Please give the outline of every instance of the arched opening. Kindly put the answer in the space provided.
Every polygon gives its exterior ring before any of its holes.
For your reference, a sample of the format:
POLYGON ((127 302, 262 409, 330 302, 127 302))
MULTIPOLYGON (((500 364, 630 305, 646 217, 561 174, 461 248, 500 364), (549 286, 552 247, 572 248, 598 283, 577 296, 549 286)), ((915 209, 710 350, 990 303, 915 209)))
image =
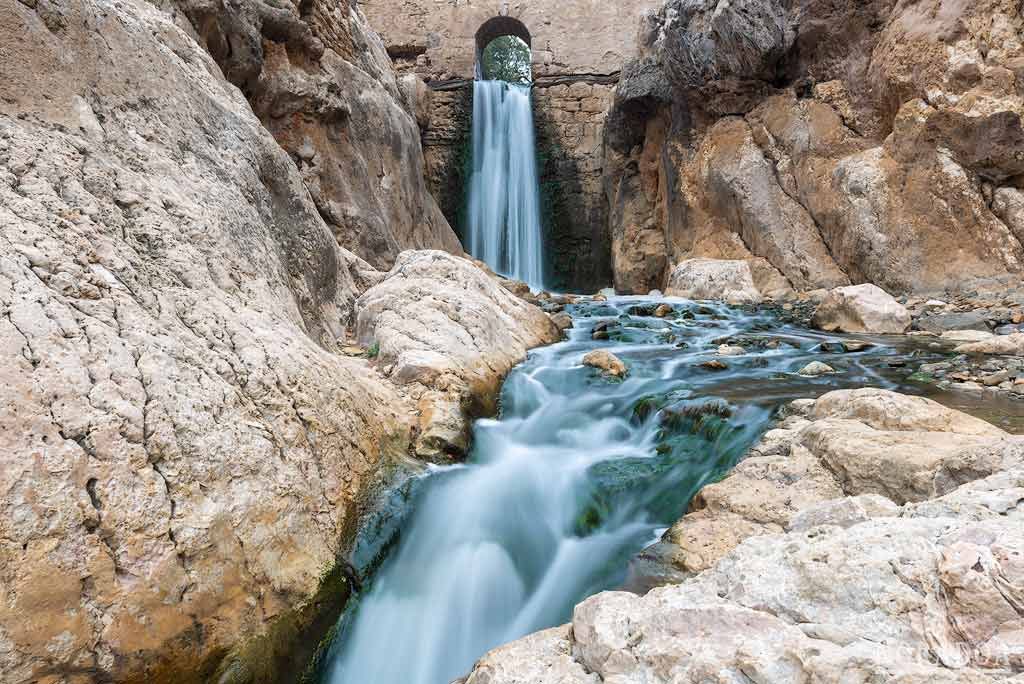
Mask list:
POLYGON ((501 80, 513 83, 528 83, 532 81, 532 72, 531 35, 523 23, 511 17, 499 16, 486 21, 476 33, 476 78, 483 80, 501 80))

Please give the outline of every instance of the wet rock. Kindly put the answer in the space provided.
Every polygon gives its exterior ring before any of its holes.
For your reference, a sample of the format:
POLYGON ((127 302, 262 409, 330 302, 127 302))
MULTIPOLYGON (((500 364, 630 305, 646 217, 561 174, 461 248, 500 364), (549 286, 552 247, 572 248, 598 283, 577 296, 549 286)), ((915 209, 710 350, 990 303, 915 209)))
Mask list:
POLYGON ((708 370, 717 371, 723 371, 728 369, 730 367, 725 363, 718 360, 710 360, 700 363, 700 367, 708 370))
POLYGON ((663 303, 663 304, 658 305, 654 312, 654 316, 660 318, 664 318, 672 316, 674 314, 674 310, 672 306, 663 303))
POLYGON ((907 309, 880 288, 871 284, 857 285, 832 289, 815 311, 813 318, 814 325, 826 331, 837 331, 857 333, 901 334, 910 328, 911 318, 907 309))
POLYGON ((800 375, 813 377, 823 375, 836 373, 835 369, 828 365, 817 361, 813 361, 802 368, 798 372, 800 375))
POLYGON ((626 365, 615 355, 605 350, 597 350, 587 353, 583 358, 583 365, 591 367, 600 370, 604 375, 616 378, 624 378, 628 372, 626 365))
POLYGON ((763 298, 754 284, 749 266, 745 261, 733 260, 699 259, 690 259, 678 263, 669 276, 668 287, 666 291, 668 295, 700 300, 720 300, 732 304, 759 304, 763 298))
POLYGON ((596 341, 602 341, 610 339, 610 330, 617 325, 606 321, 596 324, 592 329, 591 334, 591 338, 596 341))
POLYGON ((558 312, 551 316, 552 321, 558 329, 558 330, 563 332, 568 329, 573 327, 574 323, 571 315, 564 312, 558 312))
POLYGON ((739 346, 723 344, 717 348, 717 354, 721 356, 737 356, 745 354, 746 351, 743 347, 739 346))

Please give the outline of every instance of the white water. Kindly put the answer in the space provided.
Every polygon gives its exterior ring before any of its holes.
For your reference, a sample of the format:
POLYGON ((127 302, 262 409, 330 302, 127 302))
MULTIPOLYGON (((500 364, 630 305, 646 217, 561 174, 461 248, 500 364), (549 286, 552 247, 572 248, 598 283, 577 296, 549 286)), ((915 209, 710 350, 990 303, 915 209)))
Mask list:
POLYGON ((473 169, 469 184, 467 252, 488 264, 496 272, 525 282, 535 289, 543 288, 543 252, 538 179, 535 156, 534 127, 530 87, 497 81, 476 80, 474 84, 472 135, 473 169))
POLYGON ((769 315, 672 300, 680 316, 657 320, 637 307, 654 308, 643 298, 616 298, 606 304, 594 303, 570 307, 576 325, 567 341, 532 352, 529 360, 510 374, 502 391, 502 419, 476 422, 471 464, 437 470, 423 482, 398 542, 345 619, 326 681, 330 684, 445 684, 467 673, 487 650, 531 632, 568 621, 573 604, 597 591, 622 585, 630 559, 682 513, 690 497, 706 482, 728 469, 768 424, 772 408, 792 398, 815 395, 842 386, 893 385, 879 374, 896 351, 881 345, 860 354, 827 354, 817 347, 828 336, 783 325, 769 315), (733 405, 733 414, 722 422, 666 422, 664 413, 637 414, 636 406, 652 397, 665 397, 670 411, 717 397, 733 405), (730 358, 728 371, 704 371, 699 363, 714 358, 721 336, 784 340, 785 344, 730 358), (580 364, 584 353, 595 348, 610 349, 631 367, 625 382, 608 382, 580 364), (842 375, 805 379, 796 372, 811 360, 821 360, 842 370, 842 375), (612 340, 594 342, 590 331, 599 323, 612 325, 612 340))

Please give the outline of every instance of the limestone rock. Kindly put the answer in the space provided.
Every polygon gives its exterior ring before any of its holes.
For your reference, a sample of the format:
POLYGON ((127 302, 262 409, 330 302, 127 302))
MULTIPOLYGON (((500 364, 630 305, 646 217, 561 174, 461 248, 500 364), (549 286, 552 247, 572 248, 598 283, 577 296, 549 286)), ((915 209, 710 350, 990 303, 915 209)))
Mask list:
POLYGON ((583 358, 582 363, 586 366, 598 369, 605 375, 616 378, 622 378, 626 376, 628 370, 625 364, 616 356, 610 352, 603 350, 596 350, 586 354, 583 358))
POLYGON ((699 300, 720 300, 735 304, 756 304, 761 302, 761 295, 754 285, 749 266, 746 262, 737 260, 692 259, 681 262, 674 267, 670 275, 666 295, 699 300))
POLYGON ((960 345, 954 350, 958 353, 975 354, 982 354, 1024 356, 1024 333, 1016 333, 1012 334, 996 336, 980 341, 960 345))
POLYGON ((818 376, 836 373, 836 370, 830 366, 824 363, 816 361, 812 361, 798 371, 798 375, 809 376, 818 376))
POLYGON ((424 163, 417 118, 422 118, 426 86, 397 81, 385 48, 352 0, 311 0, 303 5, 250 0, 213 5, 202 0, 174 0, 190 20, 199 42, 207 48, 228 79, 244 91, 256 115, 294 160, 318 210, 339 244, 385 272, 402 249, 440 249, 461 254, 460 244, 427 187, 422 171, 424 163))
POLYGON ((573 320, 570 314, 563 312, 559 312, 551 316, 552 321, 558 330, 563 332, 568 329, 574 326, 573 320))
MULTIPOLYGON (((924 11, 919 2, 810 2, 667 0, 663 9, 641 21, 641 51, 626 69, 606 125, 605 188, 617 188, 612 206, 641 207, 643 211, 611 213, 610 234, 637 228, 633 217, 643 217, 643 240, 623 240, 614 264, 654 263, 652 246, 663 240, 669 263, 689 258, 764 259, 798 290, 870 282, 896 294, 999 289, 1018 282, 1024 265, 1024 204, 1016 182, 1024 157, 1024 79, 1020 78, 1022 17, 1016 6, 1003 0, 960 3, 941 12, 924 11)), ((772 292, 756 279, 762 293, 772 292)))
POLYGON ((885 497, 898 503, 927 500, 970 480, 1011 466, 1024 456, 1024 444, 995 426, 922 397, 913 397, 875 388, 829 392, 818 399, 804 412, 808 419, 789 418, 783 427, 769 431, 727 478, 701 489, 690 508, 694 509, 671 527, 665 538, 679 547, 675 562, 682 571, 697 572, 707 569, 746 537, 785 530, 799 513, 845 494, 855 496, 867 494, 885 497))
POLYGON ((833 289, 815 311, 812 321, 815 326, 827 331, 839 331, 853 333, 871 333, 898 334, 906 332, 910 328, 911 320, 909 312, 892 297, 879 287, 871 284, 864 284, 833 289))
POLYGON ((366 291, 356 304, 356 334, 362 345, 377 350, 377 361, 387 367, 390 379, 401 385, 416 385, 445 393, 448 399, 430 410, 442 426, 423 425, 424 434, 433 432, 434 444, 423 444, 423 455, 435 459, 439 453, 462 454, 467 437, 441 441, 441 436, 453 434, 445 425, 455 425, 467 431, 469 416, 492 414, 499 386, 510 368, 524 359, 529 348, 559 340, 560 331, 546 314, 512 294, 497 279, 483 272, 469 260, 439 251, 404 251, 383 281, 366 291), (462 416, 461 423, 451 415, 462 416))
POLYGON ((940 338, 948 341, 969 343, 982 342, 994 337, 993 333, 988 331, 972 330, 954 330, 943 332, 940 336, 940 338))

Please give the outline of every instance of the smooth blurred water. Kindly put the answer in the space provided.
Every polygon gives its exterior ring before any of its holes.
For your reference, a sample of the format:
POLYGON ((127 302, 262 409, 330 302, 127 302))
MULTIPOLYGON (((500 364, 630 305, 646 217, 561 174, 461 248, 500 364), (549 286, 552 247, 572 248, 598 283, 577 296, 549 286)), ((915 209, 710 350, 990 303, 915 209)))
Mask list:
POLYGON ((669 299, 675 312, 666 319, 651 317, 655 301, 631 297, 569 306, 576 323, 568 341, 535 351, 508 378, 503 389, 501 419, 476 422, 471 464, 436 470, 420 485, 398 542, 345 619, 326 680, 333 684, 445 684, 469 671, 474 661, 494 646, 568 620, 573 605, 588 595, 623 583, 631 556, 656 539, 658 532, 676 520, 699 487, 725 473, 768 425, 779 404, 842 387, 872 386, 895 387, 904 356, 929 352, 892 348, 884 338, 867 338, 877 345, 860 353, 827 353, 819 345, 843 338, 785 325, 771 314, 669 299), (629 364, 627 380, 613 383, 580 364, 584 353, 596 348, 609 349, 629 364), (813 359, 826 362, 841 372, 837 375, 805 379, 796 372, 813 359), (717 357, 717 346, 727 341, 749 346, 743 356, 717 357), (592 341, 593 328, 608 322, 610 340, 592 341), (728 370, 708 370, 699 364, 716 358, 727 362, 728 370))
POLYGON ((543 251, 538 180, 535 157, 534 130, 530 86, 494 81, 477 80, 474 84, 472 131, 472 173, 469 184, 467 243, 466 248, 470 254, 486 263, 496 272, 525 282, 535 289, 543 287, 543 251))

